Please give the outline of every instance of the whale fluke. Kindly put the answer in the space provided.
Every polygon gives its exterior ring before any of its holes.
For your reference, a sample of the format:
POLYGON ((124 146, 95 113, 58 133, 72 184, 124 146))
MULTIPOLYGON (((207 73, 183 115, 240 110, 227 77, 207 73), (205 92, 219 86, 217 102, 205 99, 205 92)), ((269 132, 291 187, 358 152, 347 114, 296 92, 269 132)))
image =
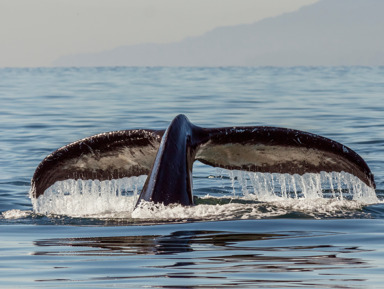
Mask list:
POLYGON ((47 189, 56 182, 69 179, 96 180, 108 180, 134 176, 147 175, 150 171, 161 141, 161 137, 164 131, 146 130, 127 130, 104 133, 89 137, 72 143, 60 148, 45 158, 37 167, 31 182, 31 189, 32 197, 37 198, 47 189))
POLYGON ((197 154, 196 159, 208 165, 234 170, 239 170, 270 173, 280 173, 297 174, 302 175, 306 173, 335 172, 347 172, 357 177, 370 187, 375 188, 374 177, 366 163, 358 154, 348 147, 330 139, 317 135, 306 132, 291 129, 260 126, 262 127, 242 127, 209 129, 209 141, 201 145, 197 154))
POLYGON ((297 130, 263 126, 245 127, 204 128, 191 124, 185 115, 177 115, 166 130, 128 130, 105 133, 86 138, 62 147, 48 156, 38 165, 31 182, 31 197, 37 198, 56 182, 68 179, 95 180, 108 180, 126 177, 144 175, 148 176, 140 195, 137 204, 143 200, 157 203, 193 205, 192 176, 193 161, 198 160, 207 165, 223 168, 257 172, 298 174, 328 172, 345 172, 354 175, 371 188, 375 188, 374 177, 365 161, 353 150, 333 140, 317 135, 297 130))

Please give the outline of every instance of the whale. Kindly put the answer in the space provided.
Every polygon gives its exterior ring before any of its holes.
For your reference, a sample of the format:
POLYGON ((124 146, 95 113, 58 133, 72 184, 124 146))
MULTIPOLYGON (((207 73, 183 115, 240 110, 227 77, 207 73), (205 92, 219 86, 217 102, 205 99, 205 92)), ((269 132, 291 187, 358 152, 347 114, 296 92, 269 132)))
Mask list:
POLYGON ((364 159, 350 148, 340 143, 325 137, 311 133, 287 128, 263 126, 250 126, 205 128, 192 124, 185 115, 181 114, 176 116, 165 130, 135 129, 107 132, 85 138, 61 147, 46 157, 37 167, 32 177, 30 193, 32 198, 39 198, 49 188, 57 182, 71 179, 78 180, 109 180, 143 175, 147 177, 136 204, 137 207, 142 201, 189 206, 194 204, 192 168, 196 160, 204 164, 225 169, 267 173, 296 174, 331 172, 344 172, 355 176, 368 186, 375 189, 374 176, 364 159))

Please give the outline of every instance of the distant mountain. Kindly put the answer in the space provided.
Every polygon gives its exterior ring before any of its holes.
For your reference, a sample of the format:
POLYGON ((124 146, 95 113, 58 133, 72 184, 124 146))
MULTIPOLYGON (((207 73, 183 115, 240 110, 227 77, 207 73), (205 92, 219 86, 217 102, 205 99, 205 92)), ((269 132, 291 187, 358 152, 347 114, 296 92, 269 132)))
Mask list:
POLYGON ((384 0, 321 0, 312 5, 304 7, 294 12, 267 19, 251 24, 217 28, 201 36, 188 38, 178 42, 166 44, 144 44, 120 47, 115 49, 93 54, 82 54, 63 56, 53 64, 57 66, 258 66, 331 65, 384 65, 384 0))

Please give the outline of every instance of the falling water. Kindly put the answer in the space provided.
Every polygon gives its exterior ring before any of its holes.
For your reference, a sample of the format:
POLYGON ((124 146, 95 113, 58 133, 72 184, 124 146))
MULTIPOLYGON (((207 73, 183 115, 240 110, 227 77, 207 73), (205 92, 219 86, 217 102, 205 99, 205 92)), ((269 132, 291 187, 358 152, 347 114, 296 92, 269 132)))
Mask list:
POLYGON ((302 175, 278 174, 220 170, 220 174, 227 175, 231 181, 233 195, 266 202, 282 199, 317 199, 322 198, 326 199, 353 200, 370 203, 378 201, 375 190, 369 187, 356 177, 348 173, 342 172, 321 172, 320 174, 308 173, 302 175))
POLYGON ((326 211, 332 215, 342 207, 347 207, 347 210, 358 208, 365 204, 369 204, 378 202, 375 191, 366 185, 357 178, 347 173, 327 173, 315 174, 309 173, 301 175, 259 173, 218 169, 215 179, 219 182, 228 182, 228 186, 222 190, 222 194, 210 198, 210 202, 204 201, 205 197, 197 193, 201 200, 195 208, 184 208, 180 206, 161 207, 144 206, 148 210, 134 211, 140 190, 146 180, 146 176, 134 177, 107 181, 89 180, 69 180, 57 182, 38 198, 31 198, 35 213, 42 214, 68 215, 74 217, 121 218, 140 218, 148 216, 170 218, 198 218, 210 216, 217 218, 218 215, 229 218, 238 217, 248 217, 252 218, 282 214, 281 209, 287 209, 303 211, 326 211), (259 214, 267 206, 275 206, 267 213, 259 214), (223 197, 235 202, 223 203, 223 197), (234 200, 246 201, 246 204, 241 205, 234 200))
POLYGON ((144 184, 146 176, 143 176, 102 181, 96 180, 73 180, 59 181, 45 191, 45 194, 36 199, 31 198, 35 213, 46 214, 54 214, 76 216, 88 216, 112 213, 123 213, 132 212, 138 197, 139 190, 144 184))

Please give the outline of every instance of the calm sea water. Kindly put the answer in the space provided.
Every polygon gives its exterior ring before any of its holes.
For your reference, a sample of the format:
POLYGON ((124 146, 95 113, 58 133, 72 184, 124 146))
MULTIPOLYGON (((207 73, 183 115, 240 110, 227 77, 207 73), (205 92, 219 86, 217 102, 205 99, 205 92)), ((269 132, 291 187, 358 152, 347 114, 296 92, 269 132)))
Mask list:
MULTIPOLYGON (((268 67, 264 68, 78 68, 0 69, 0 288, 6 288, 229 288, 384 288, 384 67, 305 67, 283 68, 268 67), (41 207, 33 207, 28 195, 30 180, 36 167, 45 156, 63 145, 100 132, 136 128, 165 128, 178 113, 186 114, 193 123, 205 127, 268 125, 293 128, 316 133, 343 143, 353 149, 365 159, 375 175, 377 190, 372 195, 358 191, 343 194, 329 187, 323 189, 323 195, 310 198, 303 193, 312 188, 298 188, 291 197, 281 198, 268 194, 273 176, 261 175, 259 181, 252 183, 248 175, 214 169, 198 163, 194 166, 194 190, 198 204, 191 208, 179 207, 132 211, 136 186, 139 190, 144 178, 122 181, 132 187, 129 194, 111 195, 89 191, 87 197, 72 196, 62 203, 45 203, 46 214, 37 212, 41 207)), ((307 176, 304 181, 308 182, 316 176, 307 176)), ((288 183, 290 176, 283 176, 288 183)))

